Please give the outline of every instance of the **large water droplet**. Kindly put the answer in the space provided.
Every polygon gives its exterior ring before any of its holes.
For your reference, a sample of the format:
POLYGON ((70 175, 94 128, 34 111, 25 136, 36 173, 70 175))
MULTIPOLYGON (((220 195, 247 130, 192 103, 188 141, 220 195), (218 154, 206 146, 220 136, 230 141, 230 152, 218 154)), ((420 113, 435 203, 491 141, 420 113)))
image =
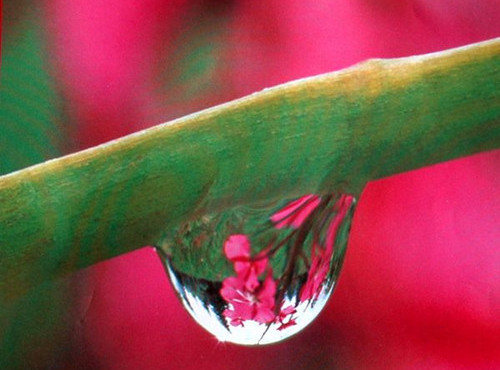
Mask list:
POLYGON ((215 215, 208 215, 181 226, 164 237, 158 250, 170 278, 185 308, 197 322, 221 341, 250 345, 274 343, 283 340, 300 331, 315 319, 325 305, 332 292, 343 261, 354 207, 354 197, 347 195, 335 195, 319 196, 311 194, 292 201, 286 201, 260 207, 240 207, 215 215))

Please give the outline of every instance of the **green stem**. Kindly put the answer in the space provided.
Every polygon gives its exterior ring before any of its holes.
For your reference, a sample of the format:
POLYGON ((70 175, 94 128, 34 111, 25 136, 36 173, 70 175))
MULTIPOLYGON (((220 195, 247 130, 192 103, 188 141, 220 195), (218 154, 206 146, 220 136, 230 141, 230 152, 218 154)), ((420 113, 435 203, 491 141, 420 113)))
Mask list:
POLYGON ((290 83, 146 130, 97 147, 0 177, 0 301, 12 299, 27 289, 41 282, 157 241, 163 230, 205 212, 215 212, 234 205, 292 197, 330 190, 358 195, 368 181, 458 157, 500 147, 500 38, 446 52, 394 60, 372 60, 342 71, 290 83))

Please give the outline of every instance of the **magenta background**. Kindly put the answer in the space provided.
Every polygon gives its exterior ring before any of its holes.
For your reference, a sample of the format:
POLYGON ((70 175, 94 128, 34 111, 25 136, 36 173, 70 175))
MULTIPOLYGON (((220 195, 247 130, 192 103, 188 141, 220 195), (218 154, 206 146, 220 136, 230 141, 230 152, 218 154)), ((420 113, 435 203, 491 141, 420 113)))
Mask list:
MULTIPOLYGON (((264 348, 252 349, 219 343, 195 324, 183 310, 170 287, 161 266, 151 249, 143 249, 98 265, 81 273, 80 307, 85 324, 75 331, 73 365, 119 369, 138 368, 229 369, 334 368, 384 368, 489 368, 500 367, 500 227, 500 150, 370 183, 359 202, 344 269, 337 290, 323 314, 305 332, 284 343, 264 348)), ((491 0, 408 0, 266 1, 242 0, 233 2, 233 15, 226 41, 229 47, 225 77, 227 92, 184 107, 185 113, 293 79, 339 69, 371 57, 397 57, 440 50, 500 36, 500 1, 491 0)), ((185 13, 193 2, 156 0, 109 0, 105 3, 95 0, 47 0, 47 15, 51 22, 54 59, 78 129, 76 134, 80 147, 93 145, 176 116, 177 110, 159 115, 150 102, 157 100, 156 59, 182 31, 185 13)), ((218 1, 205 1, 212 7, 218 1)))

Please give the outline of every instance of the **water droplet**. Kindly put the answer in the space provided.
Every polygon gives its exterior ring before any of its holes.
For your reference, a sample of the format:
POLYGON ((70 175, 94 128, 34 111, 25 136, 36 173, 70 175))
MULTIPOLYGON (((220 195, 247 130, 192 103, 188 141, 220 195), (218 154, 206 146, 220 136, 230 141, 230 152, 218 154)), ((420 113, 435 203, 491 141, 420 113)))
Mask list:
POLYGON ((280 202, 262 207, 240 207, 215 215, 207 215, 184 225, 164 236, 158 250, 173 285, 186 309, 197 322, 221 341, 250 345, 274 343, 283 340, 300 331, 315 319, 325 305, 332 292, 340 270, 345 252, 355 199, 349 195, 333 195, 319 196, 311 194, 295 200, 280 202))

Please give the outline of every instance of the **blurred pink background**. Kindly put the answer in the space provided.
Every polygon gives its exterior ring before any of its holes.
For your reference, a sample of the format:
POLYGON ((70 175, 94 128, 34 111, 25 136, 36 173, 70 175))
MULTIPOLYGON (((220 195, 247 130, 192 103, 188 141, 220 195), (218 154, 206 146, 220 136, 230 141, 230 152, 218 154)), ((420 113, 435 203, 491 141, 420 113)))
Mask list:
MULTIPOLYGON (((305 331, 285 343, 262 348, 245 348, 217 342, 188 316, 174 294, 159 261, 151 249, 146 248, 89 268, 81 274, 80 303, 84 325, 74 332, 72 365, 110 369, 162 368, 181 369, 422 368, 500 368, 500 151, 494 151, 374 182, 366 188, 358 204, 343 273, 335 293, 322 315, 305 331)), ((158 123, 292 79, 338 70, 372 57, 398 57, 441 50, 500 36, 500 0, 407 0, 265 1, 109 0, 105 3, 94 0, 47 0, 46 12, 52 32, 51 45, 73 121, 78 125, 74 136, 82 149, 158 123), (187 31, 193 29, 219 30, 206 42, 218 42, 213 79, 217 86, 182 101, 174 100, 179 87, 173 82, 169 89, 162 90, 163 81, 178 72, 175 62, 187 31)))

